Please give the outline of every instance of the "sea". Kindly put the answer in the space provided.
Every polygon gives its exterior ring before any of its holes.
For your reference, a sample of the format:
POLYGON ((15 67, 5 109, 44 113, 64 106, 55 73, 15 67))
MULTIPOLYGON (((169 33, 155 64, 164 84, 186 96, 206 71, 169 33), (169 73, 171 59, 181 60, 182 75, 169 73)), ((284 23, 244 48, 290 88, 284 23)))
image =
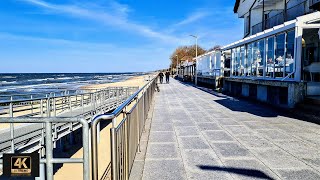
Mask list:
POLYGON ((53 93, 57 93, 68 90, 72 92, 79 89, 83 86, 95 84, 102 84, 116 82, 125 80, 138 75, 142 75, 145 73, 11 73, 0 74, 0 101, 4 100, 13 95, 17 98, 17 95, 27 95, 33 94, 36 96, 39 94, 53 93))

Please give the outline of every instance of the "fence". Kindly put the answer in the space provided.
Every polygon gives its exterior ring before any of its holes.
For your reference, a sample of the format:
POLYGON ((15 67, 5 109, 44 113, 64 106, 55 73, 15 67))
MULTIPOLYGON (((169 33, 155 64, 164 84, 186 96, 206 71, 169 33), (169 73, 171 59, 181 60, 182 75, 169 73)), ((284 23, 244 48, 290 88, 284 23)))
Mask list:
POLYGON ((91 110, 95 110, 99 105, 104 104, 106 100, 119 100, 119 97, 127 98, 132 93, 137 90, 137 88, 131 87, 111 87, 109 88, 93 92, 69 94, 66 93, 61 95, 57 95, 56 93, 46 94, 46 97, 34 98, 30 94, 30 99, 14 100, 13 98, 17 96, 10 96, 10 100, 0 102, 0 117, 15 117, 24 116, 33 117, 37 116, 42 117, 55 117, 60 114, 77 109, 81 108, 82 112, 87 111, 89 105, 91 108, 91 110))
MULTIPOLYGON (((90 93, 76 94, 68 96, 65 95, 49 97, 46 99, 41 98, 37 99, 20 100, 16 100, 0 103, 4 107, 8 106, 10 111, 7 115, 11 118, 16 119, 14 113, 24 112, 22 117, 37 116, 40 118, 44 116, 49 117, 80 117, 84 119, 89 123, 94 115, 107 112, 114 109, 127 99, 134 92, 139 89, 136 87, 118 87, 114 88, 110 88, 90 93), (30 110, 26 110, 31 103, 33 114, 30 110), (64 103, 68 103, 66 108, 64 103), (34 106, 38 103, 40 106, 34 106), (65 98, 65 101, 60 100, 65 98), (82 97, 79 99, 76 97, 82 97)), ((10 125, 10 131, 5 131, 1 132, 0 148, 0 158, 2 154, 8 152, 22 152, 31 151, 31 152, 39 150, 44 145, 42 140, 45 136, 45 128, 44 124, 39 124, 27 125, 21 129, 14 127, 12 122, 10 125)), ((59 123, 57 122, 53 124, 54 142, 54 147, 56 147, 56 141, 76 130, 80 128, 82 124, 73 122, 63 123, 59 123)), ((8 118, 0 119, 0 123, 6 123, 8 118)))
POLYGON ((136 152, 140 146, 140 138, 144 128, 146 118, 152 101, 156 86, 157 78, 158 77, 154 77, 151 81, 138 91, 134 94, 126 101, 120 106, 110 114, 100 115, 95 118, 92 122, 91 141, 92 157, 92 180, 98 180, 98 156, 97 133, 98 129, 97 126, 99 122, 103 121, 107 121, 112 122, 111 135, 111 175, 113 180, 120 179, 128 179, 132 167, 136 152), (122 115, 123 117, 119 123, 116 118, 122 115))
MULTIPOLYGON (((45 144, 45 154, 40 154, 42 157, 40 163, 43 165, 39 166, 44 168, 43 163, 47 164, 46 165, 46 173, 44 173, 44 169, 40 168, 41 172, 39 173, 44 176, 46 180, 53 180, 53 164, 68 163, 83 163, 83 175, 84 179, 89 180, 90 176, 89 155, 89 126, 87 121, 83 119, 79 118, 13 118, 0 118, 0 122, 7 123, 45 123, 45 136, 43 136, 41 144, 45 144), (53 158, 53 143, 55 135, 54 130, 53 123, 80 123, 82 128, 82 137, 83 149, 84 153, 82 158, 53 158)), ((15 149, 13 143, 11 149, 15 149)), ((1 165, 2 164, 2 160, 0 160, 1 165)))

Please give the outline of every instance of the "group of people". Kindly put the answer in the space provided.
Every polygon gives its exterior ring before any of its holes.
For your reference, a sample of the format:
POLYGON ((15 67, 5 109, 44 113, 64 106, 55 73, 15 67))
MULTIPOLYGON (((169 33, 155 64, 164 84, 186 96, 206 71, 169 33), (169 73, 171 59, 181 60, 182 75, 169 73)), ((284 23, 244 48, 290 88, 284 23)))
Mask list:
POLYGON ((165 75, 166 79, 166 83, 169 83, 170 72, 168 71, 164 72, 166 73, 161 72, 159 73, 160 81, 161 85, 163 82, 163 78, 165 75))

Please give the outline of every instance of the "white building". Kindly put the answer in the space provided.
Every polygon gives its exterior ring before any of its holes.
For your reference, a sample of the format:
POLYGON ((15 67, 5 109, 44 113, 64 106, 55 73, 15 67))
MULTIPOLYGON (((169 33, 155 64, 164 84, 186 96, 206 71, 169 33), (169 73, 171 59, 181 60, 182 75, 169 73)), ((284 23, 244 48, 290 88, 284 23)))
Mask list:
POLYGON ((319 9, 319 0, 236 0, 234 8, 234 13, 237 13, 239 18, 244 18, 244 37, 246 37, 276 26, 282 24, 287 21, 293 20, 297 17, 311 13, 318 9, 319 9))

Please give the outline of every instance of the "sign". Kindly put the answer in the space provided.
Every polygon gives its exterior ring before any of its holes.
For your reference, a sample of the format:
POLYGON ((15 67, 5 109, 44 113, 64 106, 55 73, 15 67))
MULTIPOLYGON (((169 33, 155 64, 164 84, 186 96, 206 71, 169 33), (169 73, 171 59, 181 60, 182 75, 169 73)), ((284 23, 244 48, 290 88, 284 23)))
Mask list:
POLYGON ((39 154, 37 153, 29 153, 27 154, 4 154, 3 157, 3 176, 5 176, 9 177, 13 176, 18 177, 16 176, 24 177, 28 176, 29 177, 39 177, 39 154))

